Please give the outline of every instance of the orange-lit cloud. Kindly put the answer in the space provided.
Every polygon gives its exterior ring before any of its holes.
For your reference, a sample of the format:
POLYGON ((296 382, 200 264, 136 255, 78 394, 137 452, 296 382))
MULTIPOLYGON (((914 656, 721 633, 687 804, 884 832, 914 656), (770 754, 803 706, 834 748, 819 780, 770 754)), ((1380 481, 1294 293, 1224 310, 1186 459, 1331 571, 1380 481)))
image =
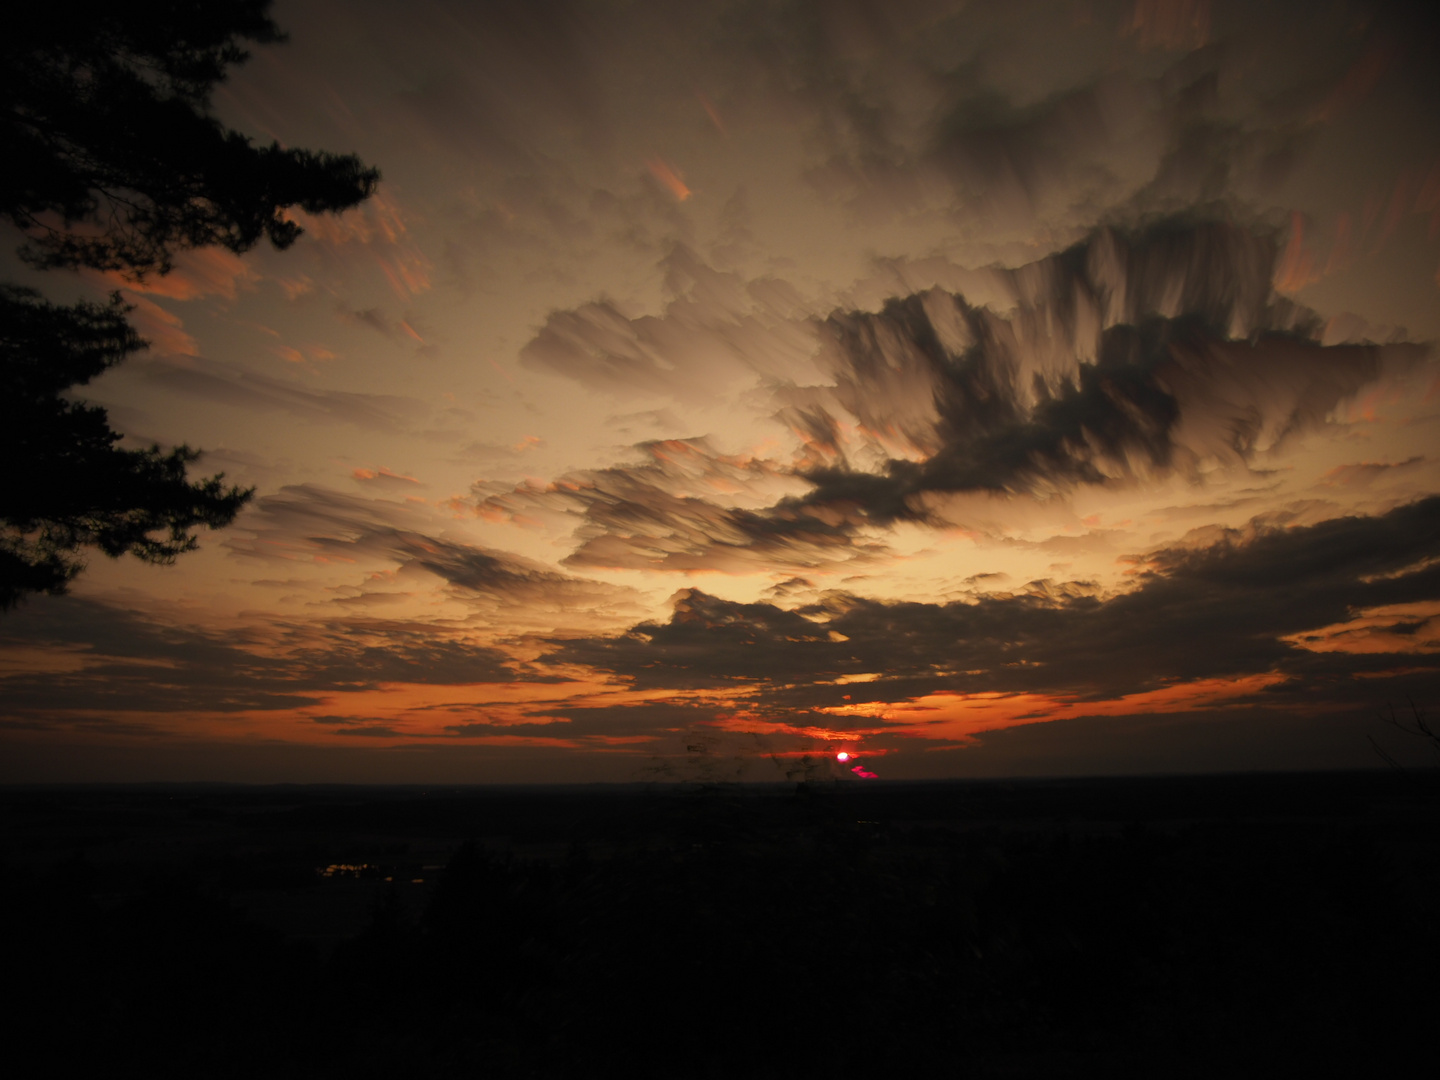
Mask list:
POLYGON ((421 482, 414 477, 393 472, 386 468, 382 467, 377 469, 357 468, 353 470, 352 477, 358 481, 367 482, 389 482, 401 484, 417 485, 421 482))
POLYGON ((337 215, 310 215, 300 211, 289 211, 290 217, 318 242, 332 249, 343 250, 353 245, 364 248, 375 261, 396 295, 406 301, 431 288, 431 264, 416 243, 397 200, 391 192, 382 187, 359 208, 337 215))
POLYGON ((1311 221, 1298 212, 1292 212, 1287 243, 1275 267, 1274 288, 1283 293, 1292 293, 1356 264, 1357 260, 1378 254, 1395 238, 1408 218, 1421 214, 1427 218, 1426 236, 1432 241, 1440 237, 1440 161, 1426 167, 1401 169, 1393 181, 1372 189, 1357 212, 1342 210, 1336 214, 1332 225, 1311 221))
POLYGON ((691 197, 692 192, 675 168, 660 158, 653 158, 646 161, 646 166, 652 176, 658 181, 674 196, 677 201, 683 202, 691 197))
POLYGON ((1399 52, 1394 43, 1387 38, 1372 43, 1346 72, 1337 85, 1312 114, 1311 119, 1316 122, 1329 122, 1352 109, 1367 97, 1398 58, 1399 52))
POLYGON ((333 351, 322 346, 307 343, 299 348, 283 345, 273 345, 269 347, 269 351, 288 363, 297 364, 302 364, 308 361, 321 362, 336 359, 338 355, 333 351))
POLYGON ((85 271, 84 276, 104 289, 122 289, 131 294, 143 294, 184 301, 210 296, 233 300, 241 287, 249 285, 258 280, 259 274, 239 256, 220 248, 202 248, 182 251, 175 254, 173 270, 166 274, 148 274, 143 278, 136 278, 118 271, 85 271))
POLYGON ((1211 19, 1211 0, 1136 0, 1130 19, 1123 25, 1123 33, 1134 36, 1142 48, 1174 50, 1199 48, 1208 42, 1211 19))
POLYGON ((717 130, 723 135, 728 135, 727 129, 716 106, 704 93, 697 93, 697 97, 710 120, 717 130))
POLYGON ((287 300, 294 300, 314 292, 315 284, 306 274, 295 278, 278 278, 274 281, 281 289, 287 300))
POLYGON ((123 294, 127 303, 134 307, 130 320, 135 329, 149 344, 151 351, 160 356, 198 356, 200 351, 198 341, 183 329, 183 323, 180 317, 142 296, 132 294, 127 291, 123 294))
MULTIPOLYGON (((1282 292, 1294 292, 1320 279, 1322 275, 1319 269, 1319 258, 1306 243, 1304 217, 1298 212, 1292 212, 1288 241, 1276 268, 1274 279, 1275 288, 1282 292)), ((1348 221, 1342 226, 1348 237, 1348 221)))
POLYGON ((1226 678, 1213 678, 1173 684, 1159 689, 1099 700, 1082 700, 1060 695, 991 692, 974 694, 939 692, 908 700, 825 707, 816 710, 834 716, 871 717, 885 724, 872 730, 927 740, 970 742, 977 734, 1016 726, 1081 717, 1193 712, 1209 710, 1249 699, 1288 678, 1280 674, 1268 673, 1226 678))
POLYGON ((153 353, 163 356, 198 356, 200 351, 197 340, 184 329, 181 317, 155 303, 150 296, 175 301, 191 301, 207 297, 235 300, 240 289, 258 280, 259 274, 237 255, 219 248, 184 250, 175 255, 175 268, 168 274, 149 274, 140 280, 117 271, 84 271, 82 276, 93 285, 108 292, 118 290, 135 309, 130 318, 137 331, 149 342, 153 353))
POLYGON ((1338 652, 1356 654, 1411 654, 1440 652, 1440 602, 1423 602, 1396 604, 1362 610, 1352 619, 1315 630, 1288 636, 1284 639, 1299 648, 1318 653, 1338 652))

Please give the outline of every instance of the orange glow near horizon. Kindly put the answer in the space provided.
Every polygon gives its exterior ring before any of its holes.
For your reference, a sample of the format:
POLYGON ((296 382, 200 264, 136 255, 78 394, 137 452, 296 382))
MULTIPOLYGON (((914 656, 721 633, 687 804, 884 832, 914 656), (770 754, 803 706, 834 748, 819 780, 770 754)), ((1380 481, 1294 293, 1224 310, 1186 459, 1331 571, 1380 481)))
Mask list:
POLYGON ((898 702, 876 702, 816 709, 827 714, 874 718, 885 723, 883 730, 920 739, 970 741, 976 734, 1015 726, 1081 717, 1187 712, 1220 707, 1239 702, 1285 680, 1279 674, 1261 674, 1228 679, 1222 678, 1204 679, 1110 699, 1085 700, 1033 693, 981 693, 968 695, 952 692, 940 692, 898 702))
MULTIPOLYGON (((276 740, 295 745, 333 746, 356 743, 356 735, 375 728, 362 742, 374 746, 437 741, 473 745, 553 747, 656 751, 669 734, 572 736, 568 717, 553 711, 655 704, 713 705, 744 700, 753 690, 711 691, 635 690, 596 679, 563 683, 385 684, 374 689, 326 694, 321 702, 301 710, 200 714, 134 714, 148 738, 199 734, 224 740, 276 740), (482 724, 491 730, 464 732, 466 724, 482 724), (524 725, 532 731, 510 734, 504 728, 524 725), (537 725, 554 731, 534 732, 537 725)), ((1277 674, 1205 679, 1111 699, 1084 701, 1037 693, 935 693, 908 700, 827 707, 814 711, 837 716, 873 718, 880 723, 839 730, 771 719, 743 709, 704 724, 719 733, 851 743, 884 735, 935 743, 969 743, 982 733, 1016 726, 1082 717, 1188 712, 1236 705, 1285 679, 1277 674)), ((86 710, 69 713, 79 735, 93 719, 86 710)), ((850 749, 833 753, 839 764, 853 763, 857 755, 850 749)), ((805 751, 767 750, 763 756, 790 757, 805 751)), ((892 750, 877 747, 866 751, 866 756, 884 755, 892 750)))

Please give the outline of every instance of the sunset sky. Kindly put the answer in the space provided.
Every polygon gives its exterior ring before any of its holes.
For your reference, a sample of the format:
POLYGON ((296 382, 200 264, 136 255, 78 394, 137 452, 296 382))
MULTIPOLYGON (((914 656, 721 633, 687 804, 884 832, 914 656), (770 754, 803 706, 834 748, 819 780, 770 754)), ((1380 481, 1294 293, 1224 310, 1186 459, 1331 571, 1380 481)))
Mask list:
POLYGON ((38 596, 0 617, 0 781, 507 782, 1002 776, 1385 766, 1367 735, 1402 762, 1425 762, 1427 747, 1375 719, 1385 706, 1440 708, 1440 60, 1430 27, 1406 5, 1149 0, 1018 2, 855 0, 383 2, 280 0, 272 13, 291 41, 257 49, 214 98, 219 118, 259 141, 358 154, 384 173, 378 193, 357 211, 313 220, 290 251, 186 252, 170 275, 139 280, 25 270, 6 238, 4 275, 67 301, 122 289, 151 348, 82 390, 133 443, 203 447, 196 476, 219 472, 257 492, 237 521, 168 568, 94 555, 67 597, 38 596))

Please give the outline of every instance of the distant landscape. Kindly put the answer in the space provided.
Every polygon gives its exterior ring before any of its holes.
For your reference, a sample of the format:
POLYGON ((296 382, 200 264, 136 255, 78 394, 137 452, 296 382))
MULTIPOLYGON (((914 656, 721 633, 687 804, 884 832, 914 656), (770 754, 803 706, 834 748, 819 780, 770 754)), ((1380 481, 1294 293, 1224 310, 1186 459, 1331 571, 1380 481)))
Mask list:
POLYGON ((125 1061, 153 1076, 856 1076, 887 1072, 1019 1077, 1297 1075, 1347 1062, 1375 1068, 1429 1045, 1440 969, 1440 773, 1415 771, 992 782, 508 788, 152 786, 6 788, 0 798, 10 963, 27 972, 27 991, 10 1021, 41 1075, 70 1076, 125 1061))

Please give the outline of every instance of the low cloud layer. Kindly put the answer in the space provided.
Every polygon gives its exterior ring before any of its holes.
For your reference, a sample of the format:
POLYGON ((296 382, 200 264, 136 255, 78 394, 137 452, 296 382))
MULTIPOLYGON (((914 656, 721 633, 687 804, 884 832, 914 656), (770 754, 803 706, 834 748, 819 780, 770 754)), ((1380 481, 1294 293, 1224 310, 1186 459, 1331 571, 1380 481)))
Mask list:
POLYGON ((453 627, 361 617, 298 621, 276 618, 254 619, 223 629, 178 621, 162 612, 152 616, 100 602, 67 597, 35 599, 0 623, 6 650, 43 649, 54 657, 48 668, 0 677, 7 717, 13 720, 52 712, 214 714, 284 711, 319 706, 335 694, 371 690, 391 682, 429 685, 516 681, 527 677, 502 651, 463 639, 453 627))
POLYGON ((557 641, 550 662, 588 665, 621 677, 638 689, 744 690, 774 715, 879 702, 897 703, 931 694, 1040 694, 1103 706, 1103 702, 1212 680, 1272 676, 1266 694, 1275 704, 1395 697, 1398 687, 1436 691, 1440 651, 1440 497, 1432 497, 1379 516, 1339 518, 1303 528, 1262 521, 1149 553, 1137 561, 1138 582, 1130 591, 1106 598, 1038 584, 1022 592, 948 604, 889 603, 836 592, 793 610, 770 603, 736 604, 690 588, 678 594, 669 621, 641 623, 620 636, 557 641))

